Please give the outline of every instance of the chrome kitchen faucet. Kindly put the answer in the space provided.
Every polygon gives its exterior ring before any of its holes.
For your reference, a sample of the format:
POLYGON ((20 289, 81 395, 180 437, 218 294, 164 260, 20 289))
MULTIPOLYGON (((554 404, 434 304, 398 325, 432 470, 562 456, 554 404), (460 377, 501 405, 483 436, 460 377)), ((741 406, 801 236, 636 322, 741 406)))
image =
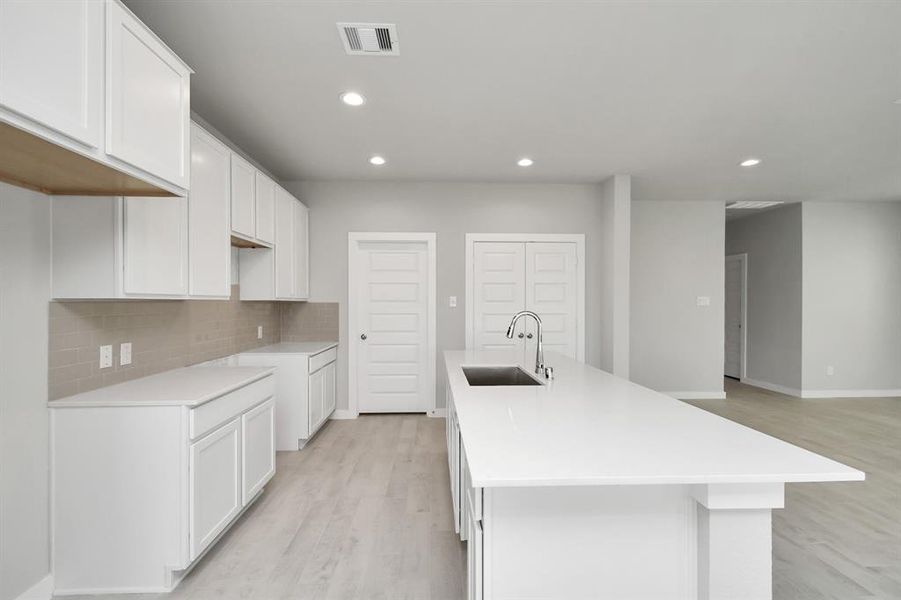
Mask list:
MULTIPOLYGON (((505 336, 509 339, 513 338, 515 326, 518 320, 523 317, 531 317, 535 320, 537 327, 537 344, 536 355, 535 374, 542 375, 548 379, 553 379, 553 368, 544 366, 543 344, 542 323, 541 319, 535 312, 527 310, 523 310, 514 315, 508 328, 505 336)), ((522 332, 518 337, 523 337, 522 332)))

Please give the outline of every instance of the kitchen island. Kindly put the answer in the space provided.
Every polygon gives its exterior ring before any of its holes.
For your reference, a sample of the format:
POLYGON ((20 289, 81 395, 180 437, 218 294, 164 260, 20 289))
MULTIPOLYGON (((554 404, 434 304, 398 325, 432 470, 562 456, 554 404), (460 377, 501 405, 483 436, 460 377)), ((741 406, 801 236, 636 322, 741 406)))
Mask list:
POLYGON ((555 379, 528 386, 471 386, 462 367, 518 364, 504 351, 445 351, 447 378, 447 438, 455 525, 467 542, 469 599, 560 598, 765 600, 772 597, 772 552, 771 509, 783 508, 785 482, 859 481, 865 477, 862 472, 550 351, 546 362, 555 369, 555 379))

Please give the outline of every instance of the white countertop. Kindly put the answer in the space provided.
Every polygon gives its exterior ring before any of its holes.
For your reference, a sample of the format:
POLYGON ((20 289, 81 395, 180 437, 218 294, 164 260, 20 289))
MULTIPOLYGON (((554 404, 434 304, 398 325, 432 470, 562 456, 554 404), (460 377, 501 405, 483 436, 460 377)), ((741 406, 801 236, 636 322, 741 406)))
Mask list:
POLYGON ((320 342, 284 342, 261 347, 246 351, 241 352, 241 354, 304 354, 313 355, 337 346, 338 342, 333 341, 331 342, 324 341, 320 342))
POLYGON ((274 372, 274 367, 211 367, 202 368, 184 367, 48 402, 51 408, 103 407, 110 406, 182 406, 194 407, 258 380, 274 372))
POLYGON ((563 356, 547 351, 546 363, 554 368, 556 379, 543 386, 470 387, 460 367, 474 365, 510 365, 509 354, 502 351, 451 351, 443 353, 473 483, 475 487, 522 486, 605 485, 849 481, 864 480, 865 473, 563 356))

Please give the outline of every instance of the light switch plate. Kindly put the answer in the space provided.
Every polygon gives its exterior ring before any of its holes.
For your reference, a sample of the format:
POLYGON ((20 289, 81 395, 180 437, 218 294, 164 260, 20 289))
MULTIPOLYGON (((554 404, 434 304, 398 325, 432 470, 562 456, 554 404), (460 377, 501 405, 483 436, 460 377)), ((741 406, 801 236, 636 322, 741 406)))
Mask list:
POLYGON ((830 365, 826 367, 826 372, 827 376, 833 376, 834 374, 834 366, 832 365, 830 365))
POLYGON ((99 369, 107 368, 112 366, 112 345, 104 345, 100 346, 99 353, 99 369))
POLYGON ((120 366, 128 365, 132 363, 132 345, 130 342, 120 343, 120 366))
POLYGON ((707 296, 698 296, 697 299, 697 306, 701 307, 704 306, 710 306, 711 302, 711 298, 707 296))
POLYGON ((449 299, 449 308, 453 308, 457 307, 457 297, 455 296, 450 296, 449 299))
POLYGON ((257 339, 262 339, 263 337, 263 328, 262 326, 258 326, 257 331, 257 339))

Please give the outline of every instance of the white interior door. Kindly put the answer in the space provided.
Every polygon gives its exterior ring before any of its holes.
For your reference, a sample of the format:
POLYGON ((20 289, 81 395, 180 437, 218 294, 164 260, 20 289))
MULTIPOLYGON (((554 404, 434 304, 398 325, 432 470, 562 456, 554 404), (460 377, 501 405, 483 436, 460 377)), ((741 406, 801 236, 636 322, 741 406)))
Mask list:
POLYGON ((527 324, 522 320, 518 323, 513 340, 506 339, 506 332, 512 316, 526 307, 525 260, 525 244, 521 242, 478 242, 473 247, 473 319, 474 349, 493 350, 511 348, 516 349, 516 360, 521 360, 527 324))
MULTIPOLYGON (((525 244, 525 307, 539 315, 542 320, 544 348, 578 359, 578 334, 579 320, 577 315, 578 307, 577 252, 575 243, 530 242, 525 244)), ((530 319, 527 323, 525 352, 527 356, 534 356, 537 332, 534 322, 530 319)))
POLYGON ((352 247, 356 281, 349 288, 351 306, 356 312, 356 331, 350 331, 351 343, 355 345, 357 404, 359 412, 426 412, 431 404, 430 399, 434 391, 430 375, 429 305, 435 301, 430 297, 429 250, 427 241, 357 241, 352 247))
POLYGON ((743 348, 743 322, 744 308, 743 303, 744 289, 744 256, 728 256, 725 262, 725 329, 724 374, 729 377, 742 378, 743 348))

